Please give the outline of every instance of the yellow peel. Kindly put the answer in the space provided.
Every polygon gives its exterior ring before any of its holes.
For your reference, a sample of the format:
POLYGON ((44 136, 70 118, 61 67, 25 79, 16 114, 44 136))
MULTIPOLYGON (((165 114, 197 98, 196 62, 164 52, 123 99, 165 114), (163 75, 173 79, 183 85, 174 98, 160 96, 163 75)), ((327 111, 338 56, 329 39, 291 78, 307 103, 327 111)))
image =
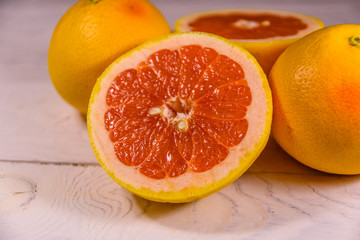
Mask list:
POLYGON ((119 55, 148 40, 156 37, 170 33, 171 29, 165 19, 156 7, 146 0, 129 1, 125 0, 112 0, 100 1, 80 0, 68 9, 57 24, 52 36, 49 47, 48 56, 48 68, 51 79, 54 86, 63 99, 81 112, 86 113, 91 92, 97 79, 107 66, 116 59, 119 55))
POLYGON ((340 174, 360 174, 360 68, 360 49, 349 44, 349 36, 360 36, 360 25, 352 24, 342 24, 323 28, 304 37, 296 42, 284 51, 273 66, 269 78, 274 98, 274 119, 272 128, 273 136, 284 150, 297 160, 310 167, 324 172, 340 174))

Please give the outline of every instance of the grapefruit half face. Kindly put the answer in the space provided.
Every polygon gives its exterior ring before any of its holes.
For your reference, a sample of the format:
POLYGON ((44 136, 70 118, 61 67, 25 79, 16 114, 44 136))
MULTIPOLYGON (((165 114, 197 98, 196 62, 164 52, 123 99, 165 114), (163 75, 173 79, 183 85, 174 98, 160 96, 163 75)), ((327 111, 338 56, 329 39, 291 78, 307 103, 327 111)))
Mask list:
POLYGON ((269 137, 272 114, 272 103, 270 91, 266 77, 256 61, 247 51, 228 40, 211 34, 194 32, 173 34, 145 43, 122 56, 109 66, 97 81, 90 100, 88 114, 88 127, 90 140, 95 154, 103 168, 117 183, 137 195, 150 200, 164 202, 183 202, 192 201, 208 195, 226 186, 235 180, 247 170, 263 149, 269 137))
POLYGON ((223 10, 217 10, 190 14, 182 17, 175 22, 175 31, 180 32, 197 31, 215 34, 226 38, 238 43, 252 53, 256 58, 262 67, 265 73, 268 74, 273 64, 277 58, 283 51, 287 47, 296 40, 324 26, 322 21, 312 16, 292 12, 275 10, 261 9, 227 9, 223 10))

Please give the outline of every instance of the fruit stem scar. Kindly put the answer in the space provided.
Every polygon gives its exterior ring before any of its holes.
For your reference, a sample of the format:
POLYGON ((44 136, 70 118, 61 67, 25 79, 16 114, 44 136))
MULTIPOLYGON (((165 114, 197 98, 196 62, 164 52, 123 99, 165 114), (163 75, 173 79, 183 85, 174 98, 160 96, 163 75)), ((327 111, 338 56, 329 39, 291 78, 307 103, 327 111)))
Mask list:
POLYGON ((95 4, 99 2, 101 0, 89 0, 90 3, 94 3, 95 4))
POLYGON ((348 40, 350 44, 350 45, 355 46, 360 48, 360 36, 353 36, 348 39, 348 40))

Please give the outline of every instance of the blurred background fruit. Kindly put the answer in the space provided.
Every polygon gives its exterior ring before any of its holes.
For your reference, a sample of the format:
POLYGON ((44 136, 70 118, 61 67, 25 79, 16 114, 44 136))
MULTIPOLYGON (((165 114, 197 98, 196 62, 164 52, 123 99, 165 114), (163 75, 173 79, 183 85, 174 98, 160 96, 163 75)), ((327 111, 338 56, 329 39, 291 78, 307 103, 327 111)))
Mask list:
POLYGON ((249 51, 258 61, 266 74, 268 74, 272 66, 278 57, 288 46, 301 37, 324 26, 323 22, 317 18, 311 16, 288 11, 284 11, 265 9, 230 9, 226 10, 217 10, 204 12, 200 12, 184 16, 177 20, 175 24, 175 31, 179 32, 194 31, 208 32, 222 36, 236 42, 249 51))
POLYGON ((48 55, 48 65, 50 76, 55 87, 59 94, 69 103, 83 113, 86 113, 89 99, 91 92, 96 80, 108 65, 119 56, 137 45, 149 39, 170 33, 170 28, 167 22, 160 12, 149 2, 145 0, 81 0, 74 5, 66 12, 58 23, 53 33, 50 44, 48 55))

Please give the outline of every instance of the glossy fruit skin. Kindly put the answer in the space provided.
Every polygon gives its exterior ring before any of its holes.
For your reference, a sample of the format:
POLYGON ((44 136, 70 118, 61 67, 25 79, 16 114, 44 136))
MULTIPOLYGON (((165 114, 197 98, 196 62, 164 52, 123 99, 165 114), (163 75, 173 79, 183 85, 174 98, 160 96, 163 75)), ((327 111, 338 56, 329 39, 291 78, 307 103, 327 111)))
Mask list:
POLYGON ((48 55, 48 65, 50 76, 55 87, 58 92, 65 100, 82 113, 86 113, 89 99, 93 87, 97 79, 108 65, 115 59, 125 52, 145 41, 156 37, 170 33, 170 28, 166 20, 158 10, 149 2, 145 0, 100 0, 96 1, 82 0, 71 7, 63 16, 58 23, 53 33, 50 43, 48 55))
POLYGON ((291 38, 293 39, 276 40, 272 41, 254 42, 237 42, 238 44, 248 50, 257 60, 265 73, 266 74, 268 75, 273 65, 282 52, 289 46, 297 40, 300 38, 291 38))
POLYGON ((360 25, 350 24, 343 24, 328 27, 314 32, 297 41, 292 45, 279 57, 271 71, 269 79, 273 95, 274 109, 272 133, 276 140, 286 152, 299 161, 308 166, 321 171, 338 174, 360 174, 360 67, 360 44, 351 44, 350 39, 359 39, 360 33, 360 25))

